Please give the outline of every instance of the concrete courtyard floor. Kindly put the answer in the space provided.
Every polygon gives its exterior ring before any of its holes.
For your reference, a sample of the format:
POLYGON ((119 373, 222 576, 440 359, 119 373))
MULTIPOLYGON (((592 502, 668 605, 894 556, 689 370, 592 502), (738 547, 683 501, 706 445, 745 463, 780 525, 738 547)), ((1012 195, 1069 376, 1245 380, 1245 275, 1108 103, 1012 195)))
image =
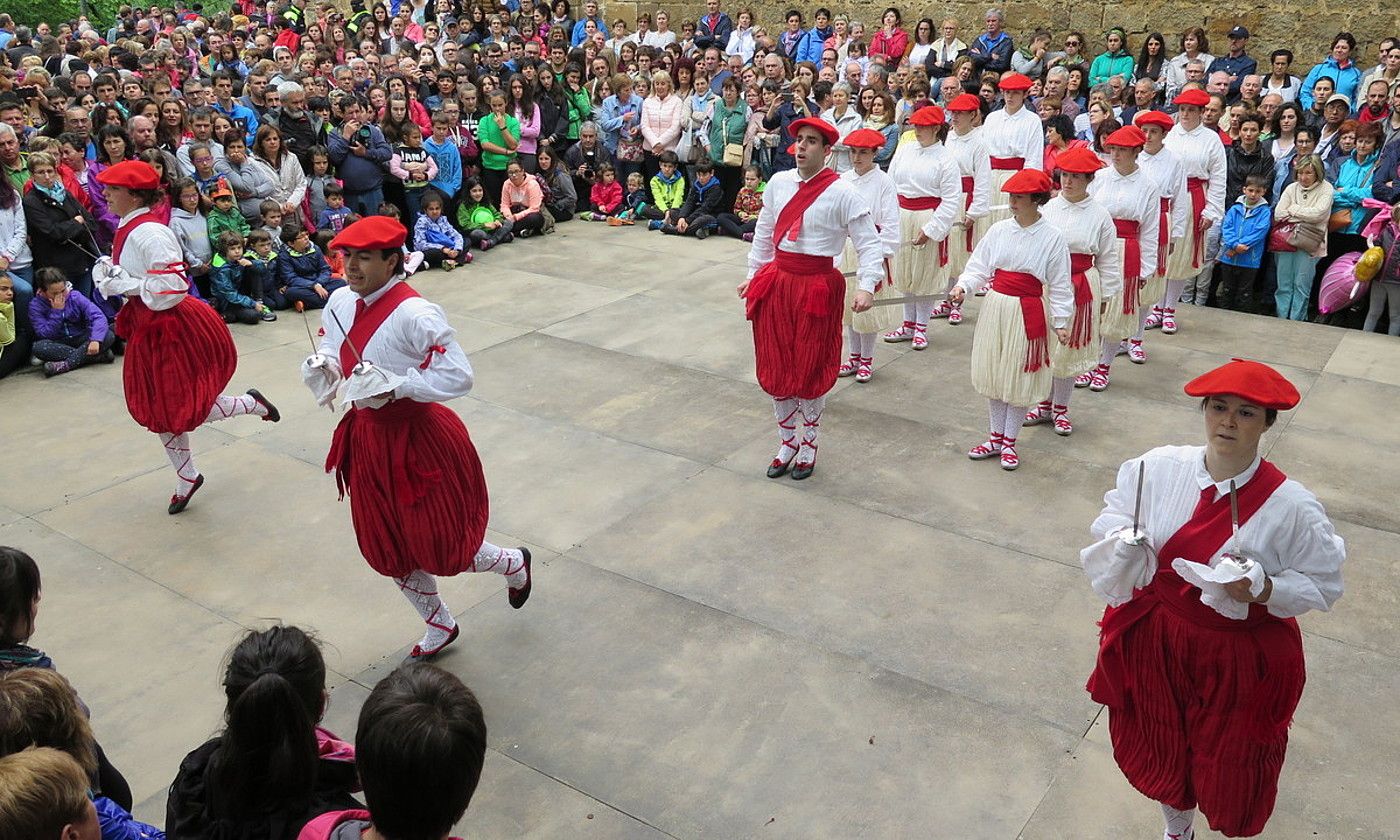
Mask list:
MULTIPOLYGON (((1027 429, 1016 474, 963 455, 985 432, 985 404, 969 387, 968 362, 976 312, 961 328, 936 323, 928 353, 880 345, 872 384, 842 380, 828 403, 818 473, 805 483, 763 477, 775 445, 770 404, 753 381, 751 338, 733 287, 742 279, 745 246, 570 222, 549 238, 506 246, 451 274, 427 272, 414 285, 447 309, 478 376, 472 396, 452 404, 472 429, 492 488, 492 541, 533 547, 536 591, 525 610, 509 610, 501 577, 469 574, 442 583, 465 632, 439 661, 478 692, 487 713, 491 747, 480 790, 458 833, 475 838, 1160 838, 1159 810, 1121 780, 1109 751, 1105 714, 1085 693, 1101 608, 1078 567, 1078 550, 1121 461, 1158 444, 1199 442, 1201 415, 1179 388, 1189 377, 1239 354, 1279 365, 1305 396, 1266 438, 1267 455, 1319 495, 1348 543, 1347 593, 1332 612, 1303 618, 1310 679, 1295 723, 1270 838, 1395 838, 1400 820, 1400 573, 1400 341, 1320 326, 1187 308, 1179 335, 1150 334, 1146 367, 1120 360, 1108 392, 1075 394, 1073 438, 1027 429)), ((95 731, 136 792, 138 816, 162 823, 166 790, 182 756, 220 728, 222 659, 243 632, 279 621, 314 629, 333 672, 327 726, 349 738, 367 690, 404 656, 422 629, 409 605, 357 555, 348 512, 321 466, 337 416, 316 407, 297 376, 308 342, 299 317, 288 312, 275 324, 233 328, 241 355, 233 388, 260 387, 284 412, 280 426, 236 418, 192 435, 207 484, 183 516, 164 513, 173 477, 156 440, 127 416, 117 364, 50 379, 24 374, 0 383, 0 435, 8 451, 0 493, 0 540, 38 558, 46 584, 35 644, 48 651, 93 709, 95 731)))

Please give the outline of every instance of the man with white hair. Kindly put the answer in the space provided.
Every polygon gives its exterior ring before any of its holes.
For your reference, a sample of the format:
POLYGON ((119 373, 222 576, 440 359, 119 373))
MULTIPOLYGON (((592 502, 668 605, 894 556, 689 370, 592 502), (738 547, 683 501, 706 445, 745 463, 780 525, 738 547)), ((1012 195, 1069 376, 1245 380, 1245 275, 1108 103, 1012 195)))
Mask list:
POLYGON ((1206 86, 1206 92, 1212 95, 1216 95, 1221 96, 1223 100, 1228 96, 1230 87, 1230 73, 1223 71, 1217 71, 1210 74, 1206 86))
POLYGON ((127 131, 138 154, 149 149, 157 149, 162 156, 166 173, 173 174, 180 171, 177 158, 169 152, 158 147, 157 127, 154 121, 147 117, 138 115, 127 119, 127 131))
POLYGON ((1064 97, 1068 81, 1069 71, 1066 67, 1057 65, 1048 70, 1045 77, 1042 97, 1037 98, 1035 104, 1038 109, 1040 99, 1050 98, 1061 100, 1061 113, 1073 119, 1082 111, 1073 98, 1064 97))
POLYGON ((280 102, 279 107, 269 108, 264 118, 264 122, 279 129, 285 149, 297 157, 305 171, 311 171, 310 148, 323 142, 324 127, 321 118, 306 108, 306 91, 298 82, 284 81, 275 88, 280 102))
POLYGON ((975 39, 968 52, 977 73, 988 72, 1004 73, 1010 70, 1014 46, 1011 36, 1004 31, 1005 15, 999 8, 988 9, 984 17, 986 30, 975 39))

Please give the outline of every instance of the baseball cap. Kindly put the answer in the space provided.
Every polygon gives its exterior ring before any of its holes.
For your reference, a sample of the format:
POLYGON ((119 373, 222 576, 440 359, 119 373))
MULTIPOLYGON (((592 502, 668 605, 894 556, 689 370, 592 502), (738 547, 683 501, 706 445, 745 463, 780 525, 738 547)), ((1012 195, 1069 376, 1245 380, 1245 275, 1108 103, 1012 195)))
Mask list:
POLYGON ((1237 25, 1228 32, 1227 37, 1231 39, 1246 39, 1250 37, 1250 32, 1243 26, 1237 25))
POLYGON ((1339 102, 1347 106, 1349 111, 1351 106, 1351 101, 1346 95, 1339 93, 1333 93, 1326 101, 1325 105, 1329 105, 1335 102, 1339 102))

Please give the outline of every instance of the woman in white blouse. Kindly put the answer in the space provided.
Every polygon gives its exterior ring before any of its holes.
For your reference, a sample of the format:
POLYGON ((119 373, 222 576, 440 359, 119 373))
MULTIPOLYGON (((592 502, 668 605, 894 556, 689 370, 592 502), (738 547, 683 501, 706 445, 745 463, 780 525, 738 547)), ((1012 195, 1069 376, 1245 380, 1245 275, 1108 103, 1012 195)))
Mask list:
POLYGON ((731 34, 725 50, 725 55, 738 55, 742 57, 745 65, 751 64, 756 48, 756 42, 753 24, 753 14, 751 10, 745 9, 739 13, 736 25, 731 34))
POLYGON ((1186 384, 1186 394, 1203 399, 1205 446, 1162 446, 1123 464, 1091 531, 1099 541, 1080 554, 1093 589, 1106 601, 1097 664, 1087 686, 1094 701, 1105 704, 1115 759, 1131 785, 1161 805, 1168 837, 1192 838, 1195 809, 1203 811, 1212 829, 1230 837, 1262 833, 1273 809, 1292 717, 1303 690, 1305 671, 1300 632, 1294 617, 1311 610, 1328 610, 1341 595, 1345 548, 1314 494, 1259 457, 1259 440, 1280 412, 1298 404, 1298 390, 1272 368, 1256 362, 1235 360, 1186 384))

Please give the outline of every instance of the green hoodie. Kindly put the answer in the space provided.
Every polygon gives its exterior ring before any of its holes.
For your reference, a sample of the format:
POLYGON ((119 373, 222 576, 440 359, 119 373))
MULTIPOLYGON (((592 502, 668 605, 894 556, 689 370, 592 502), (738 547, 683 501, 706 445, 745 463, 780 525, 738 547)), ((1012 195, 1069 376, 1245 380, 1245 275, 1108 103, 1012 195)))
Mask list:
POLYGON ((663 172, 659 172, 651 179, 650 188, 653 204, 663 212, 679 208, 684 204, 686 184, 681 170, 678 166, 671 180, 667 180, 663 172))

